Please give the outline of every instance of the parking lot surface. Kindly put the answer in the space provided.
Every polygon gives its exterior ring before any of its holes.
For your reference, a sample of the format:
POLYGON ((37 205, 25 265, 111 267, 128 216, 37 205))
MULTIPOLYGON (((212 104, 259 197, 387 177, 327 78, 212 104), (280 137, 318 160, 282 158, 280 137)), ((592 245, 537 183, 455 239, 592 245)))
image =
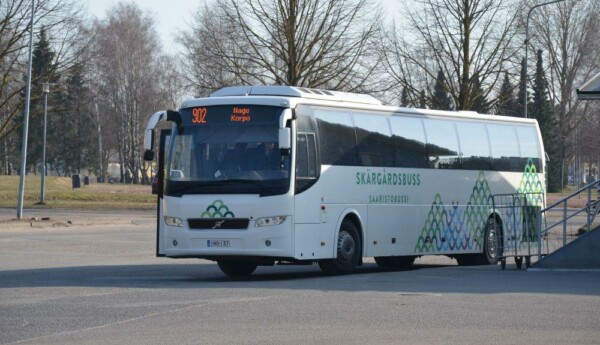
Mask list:
POLYGON ((393 272, 381 271, 370 258, 352 275, 333 277, 323 276, 317 265, 259 267, 251 277, 235 279, 224 276, 215 264, 205 260, 156 258, 154 244, 155 213, 151 212, 43 212, 26 211, 27 221, 15 221, 11 210, 0 210, 0 344, 23 344, 479 344, 600 344, 600 271, 533 271, 517 270, 511 261, 504 272, 497 266, 459 267, 454 260, 443 257, 419 258, 412 270, 393 272))

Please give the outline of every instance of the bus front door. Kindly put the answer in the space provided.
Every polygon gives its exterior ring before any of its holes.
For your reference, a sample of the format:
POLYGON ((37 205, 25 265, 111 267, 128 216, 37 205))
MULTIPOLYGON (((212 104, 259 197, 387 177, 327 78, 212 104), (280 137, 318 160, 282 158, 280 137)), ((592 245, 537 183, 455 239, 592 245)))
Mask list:
POLYGON ((160 138, 158 154, 158 167, 155 180, 152 184, 156 183, 156 186, 153 186, 153 190, 156 189, 157 199, 157 228, 156 251, 156 257, 165 257, 165 252, 164 231, 165 227, 163 213, 164 184, 165 182, 165 164, 167 160, 166 153, 164 152, 168 152, 168 147, 171 133, 171 129, 164 129, 160 131, 160 138))

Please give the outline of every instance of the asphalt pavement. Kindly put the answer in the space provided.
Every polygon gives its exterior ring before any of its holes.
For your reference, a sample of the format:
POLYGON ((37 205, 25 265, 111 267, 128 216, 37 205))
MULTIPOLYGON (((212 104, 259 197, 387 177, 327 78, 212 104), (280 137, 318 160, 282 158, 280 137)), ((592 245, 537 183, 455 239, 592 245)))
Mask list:
POLYGON ((149 211, 127 212, 45 212, 25 210, 26 220, 16 221, 10 210, 0 210, 0 343, 7 344, 463 344, 600 344, 600 271, 533 271, 517 270, 511 261, 504 272, 499 266, 458 267, 454 260, 443 257, 420 257, 412 270, 393 272, 381 271, 370 258, 354 275, 334 277, 323 276, 317 265, 259 267, 251 277, 235 279, 224 276, 215 264, 206 260, 155 258, 154 212, 149 211))

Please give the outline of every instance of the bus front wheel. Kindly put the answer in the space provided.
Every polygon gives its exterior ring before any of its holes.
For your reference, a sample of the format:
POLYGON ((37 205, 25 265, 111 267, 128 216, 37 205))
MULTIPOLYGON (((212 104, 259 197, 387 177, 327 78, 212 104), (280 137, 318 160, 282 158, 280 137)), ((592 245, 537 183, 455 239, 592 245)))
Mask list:
POLYGON ((257 264, 249 262, 234 260, 218 260, 217 263, 220 269, 227 275, 234 277, 238 277, 247 276, 251 274, 256 270, 257 264))
POLYGON ((328 275, 340 275, 352 273, 355 269, 359 262, 361 257, 361 244, 358 231, 354 223, 348 220, 343 220, 338 236, 337 245, 337 255, 335 259, 328 259, 319 261, 319 266, 324 273, 328 275))

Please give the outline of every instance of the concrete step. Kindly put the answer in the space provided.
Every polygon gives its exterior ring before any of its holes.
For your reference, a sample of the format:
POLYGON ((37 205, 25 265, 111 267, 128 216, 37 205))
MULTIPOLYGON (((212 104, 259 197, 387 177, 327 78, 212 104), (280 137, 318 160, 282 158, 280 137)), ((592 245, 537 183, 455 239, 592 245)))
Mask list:
POLYGON ((541 260, 531 266, 535 268, 558 269, 600 269, 600 226, 597 227, 582 235, 578 238, 565 246, 546 256, 541 260))

